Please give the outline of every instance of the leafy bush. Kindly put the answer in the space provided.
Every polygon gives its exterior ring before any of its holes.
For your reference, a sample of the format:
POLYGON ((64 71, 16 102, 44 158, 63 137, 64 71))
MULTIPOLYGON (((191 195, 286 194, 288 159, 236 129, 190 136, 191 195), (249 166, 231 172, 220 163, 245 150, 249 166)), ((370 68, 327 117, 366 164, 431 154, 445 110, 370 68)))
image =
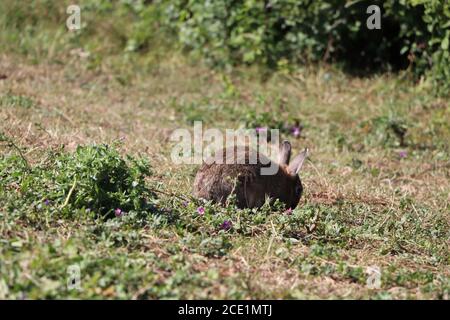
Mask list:
POLYGON ((431 65, 431 69, 429 72, 433 81, 433 86, 437 91, 438 93, 447 94, 450 92, 450 1, 430 0, 413 0, 413 3, 419 4, 423 4, 425 9, 424 20, 427 24, 427 29, 430 35, 428 39, 427 47, 419 60, 423 66, 428 61, 431 65))
POLYGON ((364 0, 343 3, 336 0, 311 1, 307 0, 243 1, 173 0, 167 7, 168 21, 175 24, 181 42, 183 46, 204 57, 213 64, 221 66, 233 64, 251 64, 256 63, 274 67, 283 66, 287 63, 307 63, 313 61, 327 61, 341 63, 352 71, 362 72, 377 70, 403 69, 411 65, 417 75, 422 75, 427 70, 435 83, 448 88, 450 82, 448 54, 450 6, 448 2, 437 0, 368 1, 364 0), (381 30, 368 30, 366 26, 368 5, 379 5, 382 11, 381 30))
POLYGON ((53 213, 71 216, 78 211, 96 216, 103 216, 110 217, 132 211, 143 214, 153 209, 151 203, 154 198, 153 194, 147 187, 144 180, 146 176, 150 175, 149 165, 145 159, 135 158, 130 156, 122 157, 118 151, 106 145, 93 145, 91 146, 79 146, 73 154, 62 152, 50 153, 46 161, 35 166, 30 166, 18 156, 1 156, 0 161, 0 194, 2 194, 2 206, 7 208, 11 211, 25 207, 33 211, 48 210, 53 213))

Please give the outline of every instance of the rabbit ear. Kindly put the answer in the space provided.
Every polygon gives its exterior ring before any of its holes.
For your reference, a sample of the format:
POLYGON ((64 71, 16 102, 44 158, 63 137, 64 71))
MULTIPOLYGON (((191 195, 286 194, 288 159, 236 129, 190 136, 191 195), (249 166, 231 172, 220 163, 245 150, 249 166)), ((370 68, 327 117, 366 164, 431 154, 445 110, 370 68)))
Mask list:
POLYGON ((291 143, 290 145, 289 141, 286 140, 284 141, 283 141, 280 147, 278 163, 281 165, 287 165, 289 161, 291 153, 291 143))
POLYGON ((304 151, 303 151, 295 157, 289 165, 288 168, 289 173, 292 175, 297 175, 299 172, 302 166, 308 155, 308 148, 305 148, 304 151))

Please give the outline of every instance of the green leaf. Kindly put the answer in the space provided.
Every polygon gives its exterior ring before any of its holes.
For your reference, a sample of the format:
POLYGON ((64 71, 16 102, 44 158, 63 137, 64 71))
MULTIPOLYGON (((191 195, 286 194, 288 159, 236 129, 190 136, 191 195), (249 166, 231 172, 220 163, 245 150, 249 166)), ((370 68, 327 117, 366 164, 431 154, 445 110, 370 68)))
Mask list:
POLYGON ((447 37, 445 37, 442 42, 441 44, 441 48, 444 50, 448 50, 449 48, 449 38, 447 37))

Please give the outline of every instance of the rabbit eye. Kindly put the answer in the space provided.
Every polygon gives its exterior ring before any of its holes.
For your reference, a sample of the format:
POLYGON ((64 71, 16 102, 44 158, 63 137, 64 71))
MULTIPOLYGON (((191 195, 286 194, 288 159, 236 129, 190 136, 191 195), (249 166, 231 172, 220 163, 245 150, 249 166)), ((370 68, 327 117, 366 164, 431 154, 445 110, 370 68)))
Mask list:
POLYGON ((301 188, 298 184, 295 188, 295 193, 298 197, 299 196, 301 192, 301 188))

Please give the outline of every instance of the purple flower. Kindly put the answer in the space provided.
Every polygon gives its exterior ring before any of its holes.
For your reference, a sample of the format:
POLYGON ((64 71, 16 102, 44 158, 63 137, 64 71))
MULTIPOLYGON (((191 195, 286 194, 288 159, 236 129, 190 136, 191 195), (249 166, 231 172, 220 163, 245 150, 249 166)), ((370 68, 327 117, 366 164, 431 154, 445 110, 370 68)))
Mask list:
POLYGON ((185 201, 183 203, 184 208, 185 206, 186 208, 189 204, 189 202, 185 201))
POLYGON ((121 217, 123 214, 122 210, 120 208, 116 208, 114 212, 116 217, 121 217))
POLYGON ((198 206, 197 211, 199 215, 204 215, 205 211, 204 207, 199 207, 198 206))
POLYGON ((48 206, 49 204, 50 206, 50 200, 46 199, 44 202, 44 204, 48 206))
POLYGON ((228 230, 232 228, 232 222, 230 220, 226 220, 222 223, 221 228, 221 229, 226 230, 228 230))
POLYGON ((407 156, 407 151, 405 150, 403 150, 399 152, 399 157, 402 158, 406 158, 407 156))
POLYGON ((298 138, 300 136, 302 128, 299 126, 294 126, 293 128, 292 126, 291 132, 294 137, 298 138))
POLYGON ((285 214, 289 215, 292 214, 292 210, 293 209, 289 208, 285 211, 285 214))

